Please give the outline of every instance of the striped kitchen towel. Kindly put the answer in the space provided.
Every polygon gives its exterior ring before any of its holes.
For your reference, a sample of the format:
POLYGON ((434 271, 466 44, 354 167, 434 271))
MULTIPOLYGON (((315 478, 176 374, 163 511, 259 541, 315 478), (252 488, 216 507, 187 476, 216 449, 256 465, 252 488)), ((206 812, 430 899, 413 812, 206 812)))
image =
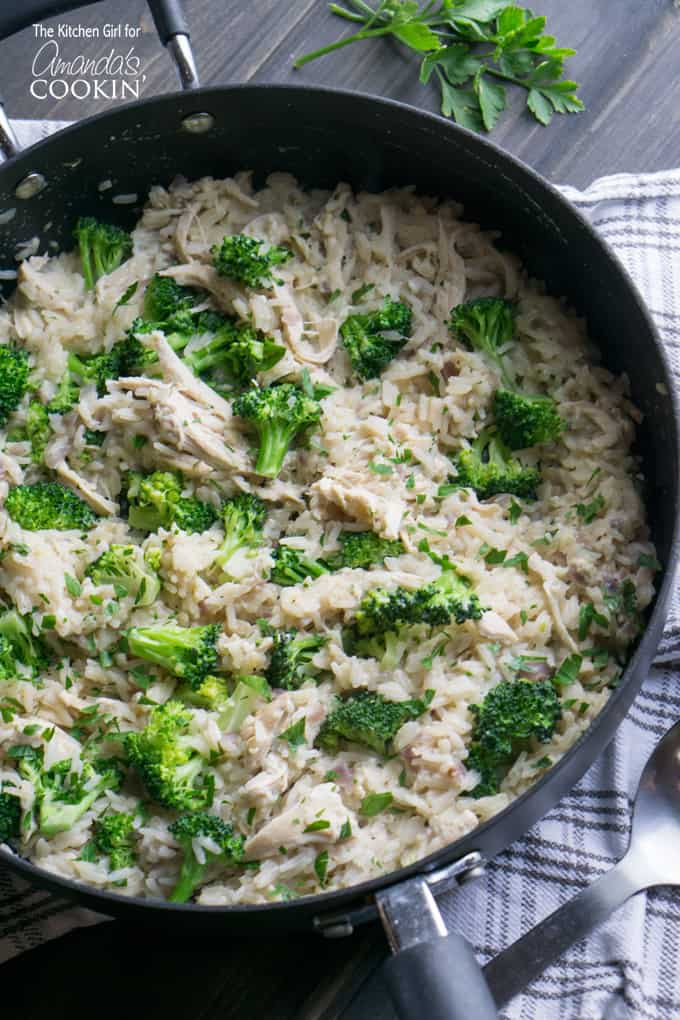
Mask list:
MULTIPOLYGON (((490 864, 485 878, 441 899, 441 907, 448 924, 468 937, 484 962, 609 867, 623 854, 627 841, 631 802, 640 772, 655 743, 680 713, 680 594, 675 597, 655 666, 616 737, 578 786, 524 838, 490 864)), ((660 891, 638 895, 601 929, 575 947, 503 1011, 504 1020, 669 1020, 680 1015, 680 892, 660 891)), ((680 385, 680 170, 648 175, 618 175, 599 180, 584 192, 565 187, 566 196, 582 209, 619 254, 636 281, 661 331, 680 385)), ((30 887, 0 868, 0 961, 77 927, 106 919, 30 887)), ((36 139, 59 124, 16 124, 22 143, 36 139)), ((364 1016, 360 995, 349 1011, 356 1020, 364 1016)))

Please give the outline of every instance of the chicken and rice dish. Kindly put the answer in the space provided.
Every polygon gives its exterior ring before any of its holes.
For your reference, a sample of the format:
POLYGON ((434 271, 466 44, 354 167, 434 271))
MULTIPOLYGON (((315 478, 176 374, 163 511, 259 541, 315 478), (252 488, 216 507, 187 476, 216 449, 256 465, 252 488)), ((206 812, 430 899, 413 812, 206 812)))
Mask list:
POLYGON ((553 766, 597 716, 620 677, 653 595, 655 552, 648 535, 638 462, 632 450, 639 413, 629 400, 627 380, 602 368, 581 319, 528 275, 493 235, 462 218, 462 207, 402 189, 376 194, 302 189, 288 174, 272 174, 259 190, 245 171, 229 179, 176 180, 169 188, 154 187, 132 233, 88 216, 77 221, 72 252, 22 255, 15 294, 0 308, 0 843, 50 872, 127 895, 224 905, 289 899, 351 885, 407 865, 462 836, 506 806, 553 766))

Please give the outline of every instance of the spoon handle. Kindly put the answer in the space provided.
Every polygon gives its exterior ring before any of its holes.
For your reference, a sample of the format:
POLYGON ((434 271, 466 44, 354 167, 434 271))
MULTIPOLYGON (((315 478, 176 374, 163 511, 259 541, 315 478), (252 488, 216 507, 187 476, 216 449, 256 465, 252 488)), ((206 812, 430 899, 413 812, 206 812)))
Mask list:
POLYGON ((489 962, 483 971, 497 1006, 502 1006, 526 987, 568 948, 604 921, 631 896, 647 885, 635 876, 634 869, 626 867, 626 858, 546 918, 489 962))

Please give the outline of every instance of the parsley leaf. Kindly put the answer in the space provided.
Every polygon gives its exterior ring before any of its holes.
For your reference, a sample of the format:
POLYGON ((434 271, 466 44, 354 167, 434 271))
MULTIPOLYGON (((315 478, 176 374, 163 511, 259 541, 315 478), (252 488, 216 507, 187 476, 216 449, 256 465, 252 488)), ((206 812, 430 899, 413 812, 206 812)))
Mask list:
POLYGON ((383 793, 369 793, 363 799, 360 808, 360 814, 365 817, 373 817, 380 813, 392 804, 393 798, 393 794, 389 792, 383 793))
POLYGON ((279 738, 288 742, 290 747, 294 749, 306 743, 305 730, 305 726, 306 720, 304 716, 283 732, 279 734, 279 738))
POLYGON ((582 656, 575 653, 564 660, 559 668, 553 676, 553 683, 558 686, 568 686, 575 682, 581 669, 582 661, 582 656))
POLYGON ((578 636, 580 641, 584 641, 588 635, 591 625, 594 623, 602 629, 608 629, 609 625, 607 617, 597 611, 592 602, 580 606, 579 617, 578 636))
POLYGON ((326 883, 327 879, 327 873, 329 857, 327 850, 322 850, 317 856, 314 863, 314 869, 320 885, 323 887, 326 883))
POLYGON ((589 504, 580 503, 576 505, 576 510, 578 515, 585 524, 589 524, 598 517, 601 512, 605 509, 606 505, 605 501, 602 495, 598 495, 589 504))

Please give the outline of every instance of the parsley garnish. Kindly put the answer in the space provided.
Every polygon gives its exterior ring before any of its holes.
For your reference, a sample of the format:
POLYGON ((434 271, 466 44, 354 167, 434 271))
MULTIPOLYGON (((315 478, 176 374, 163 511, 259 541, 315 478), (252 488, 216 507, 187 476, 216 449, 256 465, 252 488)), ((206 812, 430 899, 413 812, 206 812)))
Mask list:
POLYGON ((314 863, 314 870, 321 886, 325 886, 327 879, 327 873, 329 857, 327 850, 322 850, 317 856, 314 863))
POLYGON ((575 682, 581 669, 582 661, 582 656, 578 654, 573 654, 563 661, 561 665, 553 677, 553 683, 559 686, 568 686, 575 682))
POLYGON ((303 831, 305 833, 310 833, 330 828, 331 824, 328 820, 320 818, 316 820, 305 827, 303 831))
POLYGON ((77 579, 67 573, 64 575, 65 585, 67 590, 70 595, 75 598, 81 595, 81 586, 77 579))
POLYGON ((375 285, 373 284, 364 284, 353 292, 351 295, 351 304, 357 304, 369 293, 374 289, 375 285))
POLYGON ((358 25, 359 31, 296 59, 295 69, 354 42, 388 35, 421 56, 420 81, 426 85, 434 75, 440 89, 442 114, 473 130, 492 130, 506 106, 505 82, 526 90, 526 107, 541 124, 549 125, 554 113, 577 113, 585 108, 576 94, 579 85, 563 76, 565 60, 576 51, 556 46, 555 38, 544 33, 546 19, 507 0, 441 0, 419 3, 414 0, 381 0, 374 8, 363 0, 346 0, 347 8, 331 2, 331 12, 358 25))
POLYGON ((516 524, 521 515, 523 511, 521 506, 513 499, 508 509, 508 514, 511 524, 516 524))
POLYGON ((605 509, 606 504, 604 499, 600 494, 588 504, 580 503, 576 505, 576 510, 578 515, 585 524, 589 524, 598 517, 601 512, 605 509))
POLYGON ((594 623, 603 629, 608 629, 609 625, 607 618, 596 610, 592 602, 590 602, 580 607, 579 618, 578 636, 580 641, 584 641, 588 635, 591 625, 594 623))
POLYGON ((288 742, 291 748, 296 748, 306 743, 305 732, 305 717, 303 717, 283 732, 279 734, 279 738, 288 742))
POLYGON ((360 814, 366 817, 373 817, 382 812, 392 804, 393 798, 393 794, 389 792, 383 793, 369 793, 363 799, 360 808, 360 814))
POLYGON ((127 304, 137 291, 139 285, 139 281, 135 281, 126 289, 113 308, 112 315, 115 313, 118 308, 127 304))

